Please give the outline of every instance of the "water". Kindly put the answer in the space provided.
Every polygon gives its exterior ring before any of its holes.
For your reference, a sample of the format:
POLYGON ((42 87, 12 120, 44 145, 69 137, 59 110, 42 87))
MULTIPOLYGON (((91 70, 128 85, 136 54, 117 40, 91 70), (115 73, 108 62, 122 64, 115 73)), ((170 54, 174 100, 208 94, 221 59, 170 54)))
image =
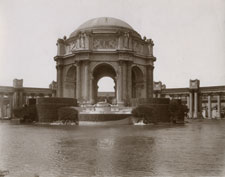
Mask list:
POLYGON ((22 125, 12 125, 5 123, 0 123, 0 170, 9 170, 8 176, 17 176, 26 177, 38 175, 42 177, 61 176, 136 176, 210 176, 220 176, 225 175, 225 120, 205 120, 204 122, 194 121, 183 126, 160 125, 154 126, 133 126, 129 125, 117 126, 76 126, 70 127, 48 126, 22 125))

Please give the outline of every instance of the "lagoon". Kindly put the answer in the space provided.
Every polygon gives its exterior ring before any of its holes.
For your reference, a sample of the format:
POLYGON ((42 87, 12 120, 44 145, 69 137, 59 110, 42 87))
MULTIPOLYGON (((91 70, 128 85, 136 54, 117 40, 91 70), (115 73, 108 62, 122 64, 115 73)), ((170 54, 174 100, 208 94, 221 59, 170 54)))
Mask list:
POLYGON ((6 122, 0 122, 0 170, 9 170, 8 176, 38 176, 42 177, 69 176, 169 176, 221 176, 225 175, 225 120, 189 120, 190 122, 184 125, 177 125, 165 124, 137 126, 131 125, 99 126, 61 126, 39 125, 13 125, 6 122))

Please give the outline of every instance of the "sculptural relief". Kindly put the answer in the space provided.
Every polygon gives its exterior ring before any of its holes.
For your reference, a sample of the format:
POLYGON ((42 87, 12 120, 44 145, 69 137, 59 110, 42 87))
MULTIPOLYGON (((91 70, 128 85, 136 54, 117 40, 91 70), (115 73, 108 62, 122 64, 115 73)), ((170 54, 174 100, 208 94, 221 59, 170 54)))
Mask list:
POLYGON ((96 37, 93 41, 93 48, 96 49, 115 49, 116 47, 116 39, 96 39, 96 37))
POLYGON ((88 37, 86 33, 80 33, 77 38, 76 40, 71 43, 70 44, 70 50, 82 49, 87 48, 88 48, 88 39, 89 41, 88 37))
POLYGON ((71 50, 75 49, 79 49, 79 39, 77 39, 70 44, 70 48, 71 50))

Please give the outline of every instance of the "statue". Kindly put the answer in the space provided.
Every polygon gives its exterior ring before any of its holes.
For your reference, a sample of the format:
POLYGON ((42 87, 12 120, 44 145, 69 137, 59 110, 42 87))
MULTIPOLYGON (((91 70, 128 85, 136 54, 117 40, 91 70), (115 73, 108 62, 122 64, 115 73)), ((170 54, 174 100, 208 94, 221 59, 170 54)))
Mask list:
POLYGON ((149 55, 153 55, 153 48, 154 44, 152 39, 147 39, 146 41, 148 45, 148 47, 149 55))
POLYGON ((85 33, 81 33, 80 38, 80 46, 81 48, 85 48, 85 33))
POLYGON ((124 37, 124 46, 125 48, 129 48, 129 33, 127 32, 125 32, 124 37))

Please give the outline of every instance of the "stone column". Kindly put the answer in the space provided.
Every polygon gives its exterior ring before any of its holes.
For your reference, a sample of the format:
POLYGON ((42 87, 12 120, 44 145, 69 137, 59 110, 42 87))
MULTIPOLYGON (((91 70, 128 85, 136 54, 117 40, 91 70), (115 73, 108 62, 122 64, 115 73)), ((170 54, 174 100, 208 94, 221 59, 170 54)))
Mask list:
POLYGON ((4 99, 3 101, 4 97, 1 93, 0 95, 0 118, 4 117, 3 116, 3 103, 4 99))
POLYGON ((211 95, 208 95, 208 118, 212 118, 211 105, 211 95))
POLYGON ((118 66, 117 82, 117 104, 119 105, 123 104, 122 99, 122 65, 121 67, 122 63, 120 62, 118 66))
POLYGON ((129 61, 127 65, 127 92, 129 100, 129 102, 131 102, 132 94, 132 71, 131 66, 132 68, 132 62, 129 61))
POLYGON ((90 81, 90 103, 93 104, 94 103, 93 94, 93 80, 94 80, 93 76, 91 76, 90 81))
POLYGON ((19 93, 19 107, 22 107, 24 103, 24 101, 22 100, 24 100, 23 96, 23 92, 21 90, 19 93))
POLYGON ((81 86, 80 79, 81 75, 80 77, 80 62, 77 62, 76 65, 76 99, 79 100, 80 98, 81 93, 80 90, 81 86))
POLYGON ((191 119, 193 116, 193 96, 191 91, 189 94, 190 99, 190 103, 189 116, 191 119))
POLYGON ((10 115, 11 119, 13 116, 13 96, 11 95, 9 95, 9 101, 10 115))
POLYGON ((13 108, 17 108, 18 106, 18 91, 16 89, 13 94, 13 108))
POLYGON ((89 69, 89 61, 87 61, 83 64, 86 64, 84 65, 84 69, 85 75, 84 73, 85 77, 84 75, 85 79, 85 82, 84 80, 85 85, 84 90, 84 97, 87 102, 89 99, 88 97, 89 95, 88 91, 89 93, 89 71, 88 73, 89 69))
POLYGON ((197 118, 198 116, 198 94, 195 90, 194 95, 194 116, 192 117, 197 118))
POLYGON ((189 110, 190 110, 190 99, 188 95, 186 95, 186 98, 187 104, 186 104, 189 110))
POLYGON ((62 72, 63 66, 59 64, 59 65, 56 66, 57 70, 57 92, 56 93, 57 97, 62 97, 63 88, 62 83, 63 78, 62 77, 62 72))
POLYGON ((217 118, 221 118, 221 97, 219 93, 217 96, 217 118))
POLYGON ((125 62, 123 62, 123 66, 122 70, 123 80, 122 78, 123 82, 122 80, 123 88, 123 100, 126 101, 127 99, 127 63, 125 62))
POLYGON ((153 96, 153 71, 154 67, 150 65, 147 65, 147 98, 152 98, 153 96))

